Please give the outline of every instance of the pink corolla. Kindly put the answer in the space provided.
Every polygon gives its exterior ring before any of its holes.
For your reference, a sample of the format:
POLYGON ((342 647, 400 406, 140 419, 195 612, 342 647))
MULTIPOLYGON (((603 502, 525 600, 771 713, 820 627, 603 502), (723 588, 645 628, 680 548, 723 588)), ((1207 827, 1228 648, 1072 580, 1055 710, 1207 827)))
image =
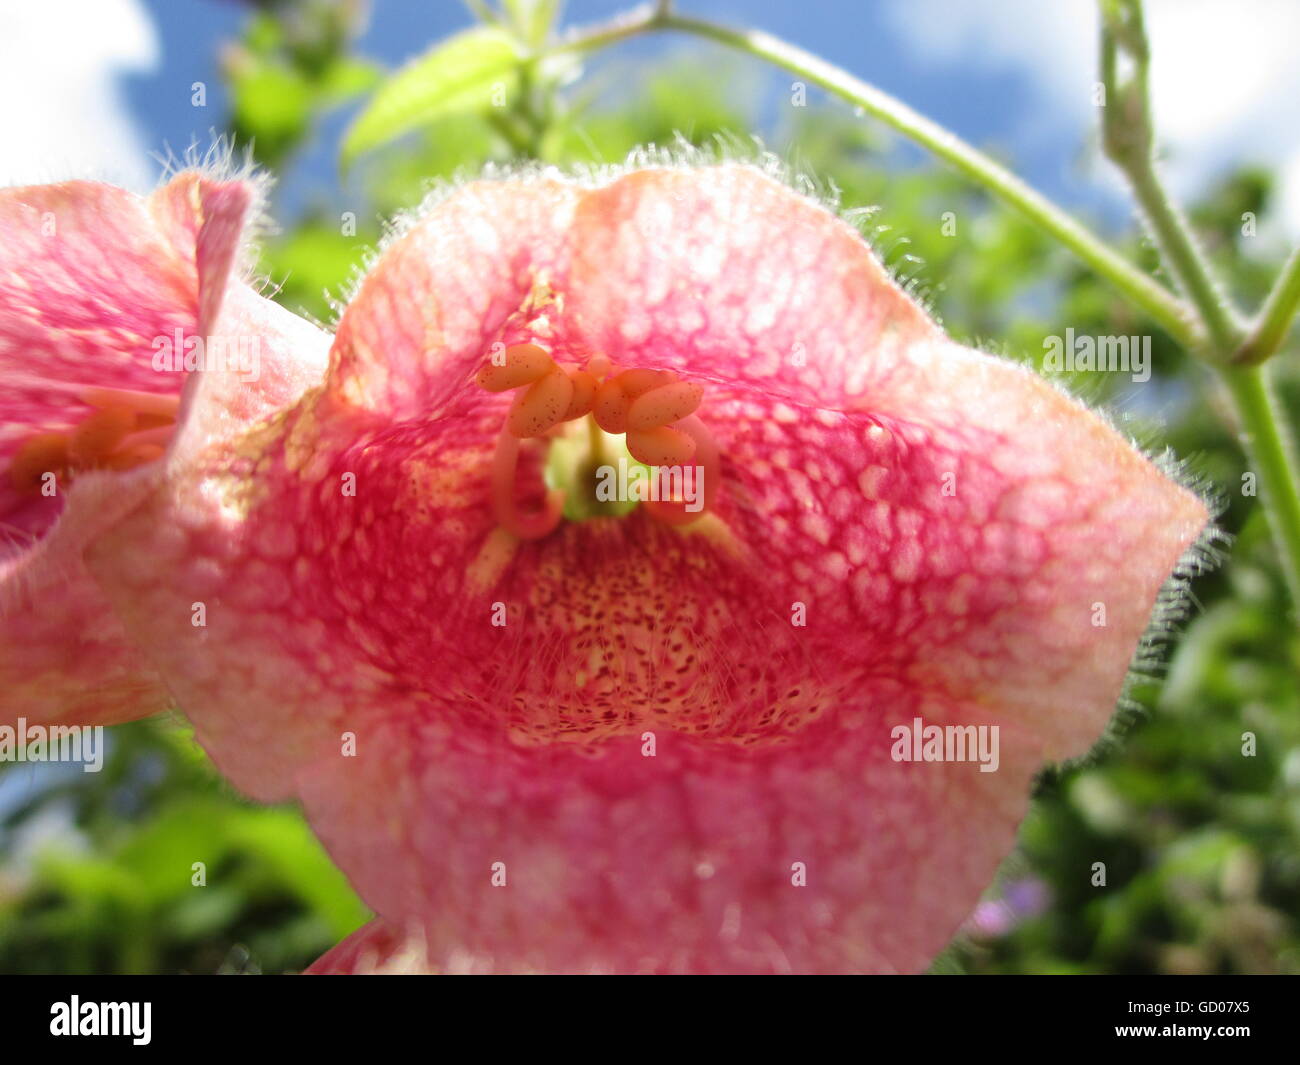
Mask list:
POLYGON ((375 967, 402 956, 436 971, 912 971, 924 968, 969 914, 1012 845, 1034 774, 1046 762, 1084 754, 1105 729, 1161 592, 1206 525, 1206 509, 1097 416, 1022 367, 955 344, 895 283, 850 225, 754 165, 650 166, 583 183, 548 172, 473 182, 436 197, 387 244, 328 336, 252 290, 242 245, 256 196, 249 184, 185 171, 147 199, 89 182, 0 192, 0 375, 3 381, 3 719, 72 724, 105 723, 179 706, 222 773, 258 800, 295 799, 379 919, 317 963, 321 972, 375 967), (604 498, 592 488, 602 469, 698 471, 694 508, 680 478, 656 497, 604 498), (258 358, 224 366, 216 355, 237 350, 258 358), (996 758, 973 756, 991 734, 996 758))

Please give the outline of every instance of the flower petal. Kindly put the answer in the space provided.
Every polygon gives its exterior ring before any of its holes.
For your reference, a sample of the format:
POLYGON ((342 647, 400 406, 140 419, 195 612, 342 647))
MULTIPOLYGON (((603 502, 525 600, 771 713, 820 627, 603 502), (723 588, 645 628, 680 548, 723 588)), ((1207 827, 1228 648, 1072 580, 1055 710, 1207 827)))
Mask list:
POLYGON ((982 697, 1035 715, 1050 759, 1080 753, 1094 741, 1111 710, 1159 589, 1209 519, 1202 501, 1173 483, 1103 421, 1024 368, 953 344, 888 276, 870 249, 849 226, 751 166, 726 165, 698 170, 654 169, 634 172, 586 195, 574 217, 571 265, 561 278, 568 330, 618 363, 668 368, 720 380, 703 411, 725 457, 730 531, 776 574, 796 575, 787 594, 823 616, 823 631, 863 633, 862 657, 881 646, 933 652, 919 672, 963 688, 978 680, 982 697), (1006 667, 1008 659, 1041 668, 1080 710, 1059 716, 1032 704, 1033 681, 1006 667), (960 640, 971 640, 971 655, 948 653, 960 640))
POLYGON ((6 461, 18 442, 34 431, 69 428, 74 412, 70 393, 89 385, 178 395, 183 375, 157 373, 151 365, 155 338, 170 338, 178 327, 189 335, 205 335, 220 306, 254 192, 243 182, 216 182, 185 172, 146 200, 113 186, 84 182, 0 190, 0 369, 0 461, 6 461))
POLYGON ((31 548, 0 563, 0 722, 9 725, 21 717, 33 724, 111 724, 157 713, 171 704, 162 682, 139 648, 130 641, 104 595, 85 568, 81 558, 88 538, 104 529, 139 500, 156 471, 145 469, 127 475, 91 474, 71 487, 67 511, 51 533, 31 548))
POLYGON ((432 967, 443 970, 883 971, 919 969, 960 925, 1010 846, 1042 762, 1084 752, 1102 732, 1161 587, 1205 524, 1206 511, 1097 417, 1024 370, 951 344, 891 281, 852 231, 815 205, 746 168, 637 174, 575 198, 541 181, 462 189, 387 252, 345 316, 325 389, 245 434, 219 438, 173 467, 168 485, 94 547, 90 561, 134 637, 153 654, 221 769, 259 798, 301 793, 313 823, 369 903, 394 927, 418 927, 432 967), (495 527, 488 502, 491 441, 509 398, 478 393, 469 383, 488 345, 540 306, 562 352, 601 351, 619 363, 676 369, 707 384, 697 416, 718 440, 723 481, 715 513, 681 532, 634 515, 565 525, 545 540, 521 543, 495 527), (921 724, 999 737, 995 760, 900 760, 896 731, 921 724), (185 627, 195 601, 208 608, 205 628, 185 627))
MULTIPOLYGON (((157 372, 151 363, 157 337, 210 336, 217 330, 228 286, 238 313, 248 317, 262 301, 231 276, 255 191, 244 181, 214 181, 196 173, 183 173, 146 200, 110 186, 84 182, 0 191, 0 403, 0 466, 34 432, 65 431, 88 410, 78 397, 87 386, 178 396, 187 375, 157 372)), ((171 704, 158 676, 130 640, 81 560, 88 546, 157 487, 163 469, 156 464, 126 473, 85 472, 52 499, 18 498, 7 475, 0 487, 0 514, 11 530, 0 570, 0 679, 5 690, 0 719, 28 718, 40 722, 105 723, 150 714, 171 704)))
POLYGON ((395 689, 417 700, 439 670, 427 641, 439 598, 453 600, 492 526, 487 483, 493 432, 487 415, 390 427, 365 412, 310 391, 299 405, 241 435, 215 440, 172 465, 167 483, 93 548, 89 562, 131 632, 161 669, 219 768, 244 790, 261 799, 285 799, 298 769, 343 745, 346 733, 377 706, 391 706, 395 689), (190 623, 197 605, 202 605, 202 625, 190 623))
POLYGON ((525 181, 477 182, 464 186, 420 213, 417 220, 385 250, 340 319, 332 359, 331 388, 348 402, 399 417, 434 414, 481 367, 487 344, 531 294, 542 300, 548 272, 554 269, 559 241, 579 193, 576 187, 550 178, 525 181))
POLYGON ((1070 459, 1035 476, 1007 475, 996 438, 976 437, 983 453, 941 449, 913 427, 894 424, 889 441, 865 448, 875 421, 811 411, 747 453, 723 430, 724 449, 755 472, 733 471, 737 503, 724 514, 741 557, 733 563, 699 544, 685 558, 660 542, 625 540, 607 557, 588 534, 561 533, 539 566, 509 573, 490 596, 526 605, 521 631, 495 641, 461 609, 441 616, 461 649, 438 654, 443 687, 471 701, 356 718, 357 755, 320 760, 299 783, 312 823, 370 904, 390 918, 422 922, 433 969, 511 971, 911 971, 921 968, 950 938, 1012 845, 1034 775, 1046 760, 1083 753, 1104 730, 1157 592, 1206 517, 1198 500, 1165 481, 1097 420, 1046 388, 1036 397, 1070 459), (895 729, 922 725, 997 728, 996 770, 985 773, 975 761, 906 763, 892 759, 895 729), (582 673, 613 654, 621 656, 622 695, 602 703, 599 675, 583 684, 582 673), (957 501, 939 494, 946 465, 969 486, 957 501), (475 685, 462 662, 482 661, 492 683, 475 685), (507 734, 470 725, 487 714, 511 727, 507 734), (795 887, 796 861, 807 871, 808 888, 795 887), (758 465, 787 450, 789 466, 758 465), (648 732, 657 738, 655 757, 643 756, 648 732), (1097 602, 1109 607, 1104 626, 1095 625, 1097 602), (798 605, 806 607, 806 627, 793 626, 798 605), (1091 476, 1063 481, 1073 465, 1091 476), (492 885, 497 861, 508 881, 492 885))
POLYGON ((593 751, 574 744, 524 751, 500 737, 468 734, 443 724, 396 718, 360 734, 357 757, 318 767, 302 781, 307 810, 324 841, 370 904, 394 920, 419 914, 428 969, 447 972, 888 972, 921 970, 946 942, 1010 848, 1027 803, 1027 744, 1004 741, 1005 757, 997 774, 984 775, 972 764, 905 765, 891 760, 888 723, 913 712, 910 694, 877 687, 870 706, 838 708, 836 725, 813 726, 793 745, 778 750, 713 743, 661 729, 655 757, 644 757, 641 735, 625 735, 593 751), (858 727, 843 727, 851 712, 858 727))
POLYGON ((735 164, 689 169, 646 169, 632 172, 584 196, 572 223, 568 266, 558 283, 565 296, 566 320, 585 343, 619 364, 679 370, 696 378, 745 383, 803 403, 835 408, 870 382, 879 383, 915 340, 943 335, 921 309, 900 290, 853 228, 753 166, 735 164))
MULTIPOLYGON (((247 494, 236 489, 232 471, 261 455, 254 441, 274 414, 293 405, 309 388, 323 380, 329 336, 239 283, 230 285, 215 327, 223 335, 257 339, 258 371, 251 377, 237 370, 190 373, 176 434, 162 472, 129 497, 113 527, 100 529, 95 541, 84 546, 91 572, 113 605, 112 626, 120 631, 124 621, 152 666, 163 670, 170 689, 187 709, 204 705, 198 695, 227 662, 237 671, 266 657, 267 649, 256 642, 266 634, 228 626, 234 618, 220 609, 228 595, 248 604, 265 595, 272 602, 282 584, 273 567, 284 564, 297 536, 281 516, 259 538, 267 560, 263 568, 240 574, 251 583, 238 590, 229 588, 218 563, 236 552, 238 516, 247 504, 247 494), (187 539, 199 513, 212 520, 194 544, 187 539), (154 608, 164 611, 155 618, 141 617, 154 608), (173 673, 166 669, 178 660, 186 664, 173 673), (201 483, 202 491, 189 498, 185 493, 201 483), (178 573, 189 573, 194 580, 186 582, 178 573)), ((280 678, 275 702, 283 704, 294 685, 293 678, 280 678)), ((251 737, 240 713, 239 745, 247 745, 251 737)), ((71 502, 60 531, 74 514, 71 502)), ((228 695, 230 674, 222 689, 228 695)))
MULTIPOLYGON (((492 590, 502 601, 564 605, 493 655, 461 614, 449 620, 468 658, 495 661, 514 740, 466 732, 460 706, 382 721, 358 734, 359 757, 321 762, 302 779, 309 812, 327 842, 380 913, 424 919, 434 966, 474 962, 493 969, 917 969, 948 940, 1011 845, 1033 775, 1046 760, 1083 754, 1103 732, 1159 590, 1206 523, 1204 504, 1166 478, 1104 422, 1025 370, 949 343, 893 284, 849 228, 751 170, 721 168, 701 173, 641 172, 588 195, 576 213, 572 270, 558 274, 569 335, 623 364, 665 367, 720 380, 703 412, 726 458, 727 499, 717 514, 742 563, 732 572, 692 572, 679 556, 624 540, 630 571, 646 575, 646 591, 620 586, 624 615, 604 614, 612 640, 639 630, 650 649, 673 645, 677 615, 698 619, 685 644, 714 651, 693 666, 697 689, 744 667, 788 680, 791 699, 741 674, 728 702, 734 728, 755 705, 784 753, 766 755, 760 729, 739 756, 683 719, 670 679, 656 670, 673 754, 642 759, 638 725, 617 716, 634 696, 613 707, 623 734, 586 745, 521 748, 512 705, 564 707, 591 647, 573 604, 603 604, 612 579, 590 537, 556 544, 530 577, 510 574, 492 590), (890 738, 919 717, 925 725, 998 727, 1002 746, 996 773, 968 764, 895 763, 890 738), (791 892, 788 862, 822 870, 822 891, 791 892), (796 640, 780 635, 798 604, 812 615, 796 640), (716 606, 735 627, 714 635, 701 620, 716 606), (516 873, 500 890, 490 884, 493 861, 516 873), (768 635, 763 653, 742 650, 758 634, 768 635)), ((441 658, 449 691, 464 687, 452 655, 441 658)))
POLYGON ((362 975, 391 971, 390 966, 397 971, 405 971, 406 967, 401 959, 408 940, 397 929, 381 920, 374 920, 358 929, 316 961, 305 971, 305 975, 362 975))

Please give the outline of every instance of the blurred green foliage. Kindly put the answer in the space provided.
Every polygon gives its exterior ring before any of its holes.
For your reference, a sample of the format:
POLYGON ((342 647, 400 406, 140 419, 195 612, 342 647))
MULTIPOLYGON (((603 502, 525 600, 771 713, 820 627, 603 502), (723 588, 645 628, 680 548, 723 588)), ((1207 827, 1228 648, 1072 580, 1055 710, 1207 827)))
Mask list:
MULTIPOLYGON (((945 169, 909 162, 895 142, 835 104, 779 108, 772 119, 753 68, 710 51, 703 65, 694 49, 684 58, 638 67, 608 56, 578 80, 573 65, 520 67, 504 115, 476 94, 414 89, 416 102, 354 142, 356 205, 310 203, 297 214, 265 245, 263 267, 285 305, 325 323, 381 235, 381 219, 416 204, 430 183, 526 156, 560 164, 617 163, 645 144, 746 145, 757 126, 773 151, 839 194, 899 278, 940 316, 953 336, 1041 366, 1044 337, 1072 326, 1078 334, 1153 336, 1153 378, 1139 389, 1124 375, 1086 375, 1063 383, 1113 411, 1123 429, 1154 448, 1168 444, 1186 462, 1187 475, 1215 488, 1223 528, 1237 538, 1226 565, 1195 582, 1189 617, 1170 638, 1171 661, 1135 683, 1116 740, 1083 765, 1045 770, 1019 845, 977 920, 934 965, 936 972, 1300 972, 1300 645, 1259 508, 1242 490, 1243 460, 1224 406, 1207 377, 1157 329, 1039 232, 945 169), (1105 863, 1106 886, 1093 885, 1097 862, 1105 863)), ((0 822, 0 972, 276 971, 299 969, 365 918, 365 911, 293 809, 251 807, 223 784, 178 722, 155 720, 118 729, 106 770, 36 786, 0 822), (206 862, 207 890, 191 889, 192 862, 206 862)), ((353 52, 357 4, 266 2, 225 54, 233 133, 273 170, 288 167, 331 109, 375 83, 374 66, 353 52)), ((1286 251, 1272 212, 1272 177, 1249 167, 1228 176, 1190 214, 1243 305, 1256 305, 1286 251), (1243 234, 1245 212, 1258 218, 1258 236, 1243 234)), ((542 0, 511 0, 507 12, 540 41, 556 5, 542 0)), ((1300 416, 1300 385, 1294 355, 1282 358, 1282 390, 1291 411, 1300 416)), ((1154 270, 1151 247, 1132 231, 1126 251, 1154 270)), ((6 765, 0 785, 34 769, 6 765)))
POLYGON ((1 780, 12 786, 26 777, 30 794, 0 821, 7 861, 0 869, 0 971, 33 973, 272 972, 300 969, 369 917, 295 809, 259 807, 240 799, 222 782, 181 724, 161 719, 114 729, 111 752, 101 773, 59 772, 54 783, 40 771, 57 767, 7 765, 1 780))

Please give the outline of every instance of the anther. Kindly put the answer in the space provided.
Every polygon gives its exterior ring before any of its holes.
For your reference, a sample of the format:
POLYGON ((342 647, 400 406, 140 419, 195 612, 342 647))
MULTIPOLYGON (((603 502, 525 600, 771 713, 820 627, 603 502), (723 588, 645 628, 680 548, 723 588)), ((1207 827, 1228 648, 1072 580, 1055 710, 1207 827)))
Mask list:
POLYGON ((43 433, 31 437, 21 445, 10 460, 9 473, 14 489, 25 496, 39 494, 45 474, 52 473, 57 477, 66 473, 69 464, 68 449, 68 435, 59 433, 43 433))
POLYGON ((627 415, 627 429, 629 433, 668 425, 694 413, 702 401, 704 387, 697 383, 680 380, 651 389, 634 398, 627 415))
POLYGON ((648 466, 680 466, 690 462, 696 452, 696 445, 692 437, 671 426, 662 425, 638 431, 627 430, 626 445, 629 452, 634 458, 648 466))
POLYGON ((506 423, 509 432, 517 438, 541 436, 563 420, 573 398, 575 386, 568 374, 558 367, 554 368, 517 395, 508 412, 506 423))
POLYGON ((179 414, 180 400, 177 395, 152 393, 141 391, 94 386, 82 389, 78 394, 78 398, 88 405, 99 408, 121 407, 141 415, 158 416, 174 422, 179 414))
POLYGON ((178 396, 115 388, 68 386, 78 399, 92 409, 67 432, 38 434, 29 439, 16 451, 9 464, 9 477, 19 492, 34 494, 39 491, 46 473, 63 480, 87 469, 126 470, 161 457, 176 428, 175 421, 181 407, 178 396))
POLYGON ((68 456, 71 466, 87 468, 99 465, 120 446, 136 426, 136 417, 132 410, 122 406, 108 406, 97 410, 85 417, 71 432, 68 443, 68 456))
POLYGON ((631 400, 651 390, 676 381, 676 375, 669 371, 636 368, 620 372, 614 379, 622 390, 631 400))
POLYGON ((500 364, 490 359, 475 378, 477 384, 489 392, 498 393, 537 382, 556 368, 554 360, 544 349, 534 344, 520 344, 505 348, 500 364))
POLYGON ((586 415, 591 411, 598 386, 597 378, 591 373, 585 370, 572 370, 567 372, 573 386, 573 395, 561 421, 568 421, 586 415))
POLYGON ((608 379, 600 385, 594 396, 592 414, 600 428, 611 434, 619 434, 626 431, 628 413, 631 401, 620 385, 617 379, 608 379))
POLYGON ((686 510, 687 504, 682 500, 645 501, 644 505, 651 517, 663 523, 676 526, 689 524, 714 510, 719 482, 719 457, 716 443, 707 428, 698 416, 692 414, 676 423, 674 429, 691 438, 695 445, 693 459, 702 490, 702 506, 695 510, 686 510))
MULTIPOLYGON (((562 520, 565 495, 562 490, 549 490, 541 508, 530 515, 518 512, 515 482, 521 439, 548 436, 558 424, 590 415, 592 437, 626 434, 626 446, 632 457, 650 467, 676 467, 694 463, 702 482, 703 500, 694 500, 688 512, 686 499, 645 501, 651 518, 678 526, 694 521, 709 509, 716 495, 717 449, 707 429, 695 415, 704 395, 702 385, 680 380, 673 371, 642 368, 621 369, 603 354, 590 355, 584 369, 573 363, 557 364, 549 353, 536 344, 521 344, 505 349, 504 359, 495 359, 478 372, 475 382, 492 393, 517 389, 496 447, 492 477, 492 507, 500 525, 515 536, 530 540, 550 534, 562 520)), ((150 434, 137 432, 123 441, 123 448, 150 434)), ((593 444, 593 456, 601 450, 593 444)))
POLYGON ((141 428, 122 439, 113 454, 131 450, 158 445, 164 445, 169 441, 175 430, 174 426, 168 425, 149 428, 141 428))

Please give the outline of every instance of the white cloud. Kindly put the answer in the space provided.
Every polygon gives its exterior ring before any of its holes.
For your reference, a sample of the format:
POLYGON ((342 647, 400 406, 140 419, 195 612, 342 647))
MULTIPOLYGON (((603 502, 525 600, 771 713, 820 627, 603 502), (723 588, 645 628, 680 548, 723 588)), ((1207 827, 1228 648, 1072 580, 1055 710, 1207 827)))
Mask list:
MULTIPOLYGON (((1293 232, 1300 231, 1300 65, 1294 56, 1300 40, 1300 5, 1293 0, 1148 0, 1147 31, 1152 45, 1151 93, 1158 134, 1167 158, 1166 171, 1174 191, 1184 196, 1201 191, 1214 175, 1241 162, 1263 162, 1280 168, 1282 212, 1293 232)), ((914 51, 928 61, 974 68, 973 76, 986 71, 1017 71, 1030 77, 1037 89, 1032 109, 1025 114, 1023 131, 1040 136, 1065 133, 1079 142, 1094 132, 1097 118, 1091 95, 1097 76, 1097 17, 1095 0, 1001 0, 986 4, 963 4, 945 0, 896 0, 888 10, 892 23, 914 51)))
POLYGON ((33 183, 76 177, 94 177, 144 191, 153 184, 154 172, 142 134, 129 113, 118 79, 123 72, 147 72, 158 67, 159 46, 154 27, 140 0, 41 0, 35 3, 5 0, 0 48, 0 96, 6 103, 0 110, 0 185, 33 183))

